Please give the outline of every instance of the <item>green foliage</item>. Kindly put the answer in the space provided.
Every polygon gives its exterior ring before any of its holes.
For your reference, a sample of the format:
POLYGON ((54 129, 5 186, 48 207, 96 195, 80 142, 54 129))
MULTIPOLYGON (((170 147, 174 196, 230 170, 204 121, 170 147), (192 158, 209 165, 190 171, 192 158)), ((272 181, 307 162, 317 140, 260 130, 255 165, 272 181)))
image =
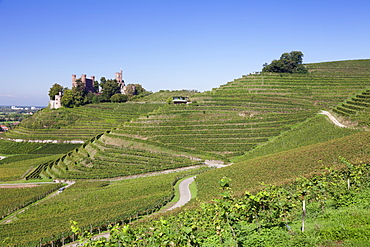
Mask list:
POLYGON ((46 184, 44 185, 39 185, 35 187, 15 188, 9 187, 11 188, 0 188, 0 196, 1 200, 0 205, 0 219, 2 219, 6 216, 9 215, 17 210, 22 208, 44 197, 54 191, 55 191, 63 185, 61 184, 46 184))
MULTIPOLYGON (((246 192, 244 196, 240 198, 233 197, 229 186, 231 179, 223 178, 220 182, 222 191, 221 198, 209 203, 202 204, 201 208, 182 212, 174 216, 165 216, 158 220, 150 221, 144 224, 132 225, 125 225, 120 229, 118 225, 114 226, 111 231, 112 235, 109 240, 89 240, 85 245, 90 246, 113 246, 118 243, 127 246, 313 246, 333 243, 337 241, 344 241, 349 244, 363 242, 369 237, 368 224, 369 212, 365 212, 368 202, 359 203, 357 207, 363 215, 352 210, 353 206, 347 207, 340 206, 340 210, 326 209, 331 213, 322 213, 310 216, 309 230, 302 234, 296 224, 300 221, 299 206, 303 188, 307 191, 306 196, 310 202, 310 213, 314 210, 317 201, 323 198, 317 198, 317 193, 323 193, 322 197, 326 200, 337 202, 333 195, 342 193, 340 187, 347 187, 343 181, 346 177, 341 170, 332 170, 326 174, 300 180, 286 187, 265 186, 257 193, 246 192), (330 225, 331 221, 338 221, 342 222, 330 225), (231 192, 225 197, 225 190, 231 192), (348 222, 344 222, 343 218, 349 218, 348 222), (320 184, 320 190, 315 189, 320 184), (365 203, 364 207, 358 206, 365 203), (348 211, 352 217, 348 217, 348 211), (323 223, 321 219, 327 219, 323 223)), ((362 171, 364 175, 361 179, 362 184, 358 189, 358 193, 352 197, 362 197, 369 192, 369 165, 356 166, 351 164, 352 171, 362 171)), ((78 228, 74 227, 77 233, 82 233, 78 228)))
POLYGON ((370 76, 370 59, 362 59, 360 60, 352 60, 338 61, 318 63, 306 64, 306 66, 311 74, 318 76, 327 77, 355 77, 361 80, 370 76))
POLYGON ((135 97, 130 100, 136 101, 155 102, 164 102, 168 103, 167 100, 170 99, 172 104, 172 97, 175 96, 182 95, 185 97, 193 97, 201 93, 195 90, 161 90, 158 92, 153 93, 141 98, 137 98, 135 97))
POLYGON ((106 80, 102 85, 101 83, 102 88, 102 92, 101 97, 102 101, 110 101, 112 96, 115 94, 120 93, 120 84, 118 84, 116 80, 106 80))
POLYGON ((341 103, 334 108, 333 109, 334 112, 346 117, 348 117, 351 121, 356 122, 361 125, 370 126, 370 120, 369 116, 370 112, 370 89, 368 89, 348 99, 344 102, 341 103))
POLYGON ((113 128, 121 123, 138 117, 161 107, 164 104, 152 103, 141 104, 128 102, 124 104, 110 103, 90 104, 76 108, 68 109, 70 108, 51 109, 44 109, 26 120, 22 121, 15 129, 6 133, 6 137, 17 139, 34 139, 41 140, 46 139, 55 140, 86 140, 113 128))
POLYGON ((303 65, 302 63, 303 59, 303 53, 299 51, 293 51, 289 53, 283 53, 280 58, 279 60, 274 60, 268 65, 264 65, 262 72, 284 73, 307 73, 308 71, 303 65))
POLYGON ((126 102, 128 100, 128 96, 126 95, 124 95, 116 93, 115 95, 114 93, 113 97, 112 95, 110 99, 113 103, 117 103, 126 102))
POLYGON ((31 207, 23 213, 18 215, 18 220, 8 224, 0 224, 0 239, 4 239, 8 238, 9 245, 33 246, 47 243, 55 242, 59 239, 65 241, 72 241, 73 234, 70 230, 70 220, 77 221, 81 230, 96 233, 107 230, 109 224, 124 223, 128 223, 158 210, 172 199, 173 195, 173 185, 178 180, 192 174, 197 174, 199 170, 188 171, 157 176, 123 180, 119 181, 80 181, 67 188, 61 193, 47 200, 42 201, 38 204, 31 207))
POLYGON ((252 190, 256 190, 260 182, 281 184, 302 174, 311 174, 320 171, 329 166, 336 166, 340 163, 339 156, 344 156, 352 163, 369 163, 370 159, 369 152, 370 132, 359 132, 359 133, 320 143, 314 145, 310 145, 294 149, 247 160, 244 160, 222 169, 212 170, 197 177, 198 191, 198 197, 202 200, 208 200, 218 194, 217 185, 220 178, 227 176, 233 180, 234 190, 237 195, 241 195, 245 189, 252 190))
POLYGON ((81 144, 61 143, 48 143, 26 142, 17 142, 4 140, 0 139, 0 154, 8 155, 21 154, 63 154, 77 148, 81 144))
POLYGON ((56 83, 49 89, 49 93, 48 94, 50 98, 50 100, 55 100, 55 95, 59 94, 59 92, 63 92, 63 87, 60 85, 56 83))
MULTIPOLYGON (((326 166, 368 163, 369 159, 369 134, 365 132, 350 135, 358 131, 340 129, 324 123, 324 117, 319 116, 323 130, 317 130, 320 122, 304 122, 312 125, 304 129, 294 127, 317 113, 321 108, 329 108, 369 86, 369 60, 306 65, 311 74, 296 74, 292 73, 251 75, 233 81, 207 92, 194 94, 194 99, 199 103, 191 105, 142 104, 146 101, 161 102, 170 97, 172 92, 164 91, 137 99, 140 103, 113 104, 105 103, 69 109, 64 108, 53 111, 59 114, 48 122, 41 119, 30 122, 35 128, 20 126, 5 135, 14 138, 24 137, 34 139, 91 139, 80 148, 57 160, 38 160, 38 164, 45 164, 44 176, 58 176, 66 171, 76 177, 84 174, 85 178, 100 177, 115 177, 119 172, 136 173, 159 169, 191 165, 190 156, 223 160, 240 155, 260 146, 261 151, 256 150, 256 159, 249 159, 225 168, 210 171, 197 177, 199 197, 202 202, 219 195, 219 179, 226 176, 233 181, 224 180, 222 196, 211 204, 204 206, 207 213, 189 211, 190 217, 181 214, 177 217, 165 218, 152 228, 143 229, 142 233, 135 235, 136 227, 125 227, 124 231, 133 233, 123 234, 116 228, 116 246, 122 238, 132 244, 148 246, 194 245, 217 246, 249 245, 258 246, 298 246, 327 245, 320 238, 319 230, 310 236, 299 233, 299 223, 292 220, 301 213, 292 204, 297 196, 304 193, 309 202, 308 213, 311 209, 314 214, 307 214, 308 232, 315 228, 309 222, 316 216, 336 208, 351 207, 358 202, 365 203, 368 193, 359 197, 365 181, 356 179, 363 176, 348 170, 337 176, 339 182, 333 183, 327 179, 302 180, 294 193, 289 188, 265 187, 259 192, 260 182, 282 184, 303 174, 311 174, 322 170, 326 166), (268 142, 286 132, 265 153, 263 144, 268 142), (64 122, 63 113, 77 118, 72 121, 64 122), (348 160, 341 164, 338 155, 345 156, 348 160), (243 211, 243 216, 238 220, 239 211, 243 211), (228 186, 232 182, 234 193, 228 186), (253 192, 244 194, 245 188, 253 192), (283 224, 290 220, 289 227, 283 224), (335 190, 327 188, 334 185, 335 190), (244 210, 238 209, 244 205, 244 210), (292 137, 299 133, 299 137, 292 137)), ((96 231, 99 226, 122 221, 141 213, 148 214, 153 208, 111 218, 115 213, 107 208, 118 208, 120 212, 126 212, 115 191, 111 190, 113 183, 100 181, 72 193, 74 197, 61 193, 58 206, 50 204, 39 214, 26 213, 18 223, 7 225, 6 231, 0 225, 0 234, 9 230, 9 235, 3 234, 0 238, 18 243, 17 236, 23 235, 29 239, 19 243, 25 246, 28 240, 32 241, 31 246, 40 245, 38 237, 27 235, 33 232, 50 244, 52 239, 61 239, 72 233, 55 234, 60 230, 69 229, 64 223, 74 219, 81 223, 81 231, 96 231), (66 206, 66 201, 82 209, 78 217, 70 218, 78 214, 66 206), (94 216, 96 211, 96 223, 85 219, 86 215, 94 216), (50 222, 54 223, 59 229, 51 227, 50 222), (108 198, 104 193, 115 196, 108 198)), ((8 169, 0 172, 14 179, 21 173, 25 174, 30 165, 18 159, 11 165, 5 161, 0 166, 8 169), (11 173, 17 170, 16 176, 11 173)), ((123 186, 118 189, 125 200, 134 198, 136 205, 156 201, 139 193, 140 200, 126 191, 123 186)), ((354 227, 344 228, 353 235, 358 234, 364 239, 366 226, 357 232, 354 227)), ((326 235, 344 235, 345 231, 334 227, 326 235)), ((142 184, 147 185, 147 181, 142 181, 133 188, 142 192, 142 184)), ((289 60, 289 56, 283 54, 282 59, 289 60)))
POLYGON ((168 152, 164 150, 155 150, 155 147, 145 147, 141 144, 133 142, 126 142, 122 141, 121 144, 117 141, 113 144, 104 144, 100 139, 108 140, 113 143, 116 140, 110 140, 106 137, 110 135, 108 133, 101 138, 91 143, 87 144, 84 148, 65 156, 62 160, 51 165, 56 169, 69 169, 65 173, 55 174, 52 169, 39 169, 40 173, 46 170, 50 174, 54 174, 55 178, 74 179, 78 178, 91 179, 105 178, 121 176, 126 176, 151 172, 167 170, 196 165, 200 165, 201 161, 192 160, 191 158, 168 152))
POLYGON ((62 105, 66 107, 70 108, 74 106, 74 98, 73 91, 69 89, 65 89, 64 92, 64 94, 61 100, 62 105))
POLYGON ((330 121, 323 115, 316 115, 316 116, 305 121, 295 126, 290 130, 285 132, 280 136, 275 139, 270 140, 269 142, 264 145, 260 146, 244 155, 239 157, 232 161, 237 162, 249 159, 271 154, 289 150, 301 147, 315 144, 350 135, 360 132, 361 131, 353 129, 347 128, 341 128, 335 125, 330 121))
POLYGON ((28 157, 28 159, 23 159, 17 160, 7 163, 7 159, 4 159, 0 165, 0 181, 6 181, 19 180, 25 177, 32 169, 37 167, 39 164, 43 164, 48 162, 53 161, 61 157, 61 155, 51 155, 53 156, 47 155, 49 156, 41 155, 33 155, 32 158, 28 157))

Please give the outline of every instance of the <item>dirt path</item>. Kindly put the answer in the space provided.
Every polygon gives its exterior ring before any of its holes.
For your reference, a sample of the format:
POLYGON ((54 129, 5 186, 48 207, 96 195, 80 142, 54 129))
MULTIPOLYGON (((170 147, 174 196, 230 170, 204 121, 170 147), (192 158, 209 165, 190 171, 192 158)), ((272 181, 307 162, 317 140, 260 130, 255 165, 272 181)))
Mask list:
POLYGON ((40 143, 65 143, 78 144, 82 144, 86 142, 82 140, 36 140, 20 139, 4 138, 0 138, 2 139, 10 141, 19 142, 23 142, 40 143))
POLYGON ((332 115, 328 111, 320 110, 322 111, 318 114, 322 114, 328 116, 331 121, 336 125, 343 128, 347 128, 348 127, 342 124, 332 115))

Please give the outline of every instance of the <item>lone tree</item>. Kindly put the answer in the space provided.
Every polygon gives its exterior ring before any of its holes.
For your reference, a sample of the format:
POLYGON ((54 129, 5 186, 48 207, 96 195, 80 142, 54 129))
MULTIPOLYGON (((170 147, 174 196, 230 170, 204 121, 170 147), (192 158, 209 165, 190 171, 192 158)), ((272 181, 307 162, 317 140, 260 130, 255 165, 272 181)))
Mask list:
POLYGON ((264 64, 264 66, 262 70, 262 72, 284 73, 308 73, 308 71, 304 66, 302 63, 304 54, 300 51, 293 51, 289 53, 283 53, 280 58, 279 60, 274 60, 269 64, 264 64))

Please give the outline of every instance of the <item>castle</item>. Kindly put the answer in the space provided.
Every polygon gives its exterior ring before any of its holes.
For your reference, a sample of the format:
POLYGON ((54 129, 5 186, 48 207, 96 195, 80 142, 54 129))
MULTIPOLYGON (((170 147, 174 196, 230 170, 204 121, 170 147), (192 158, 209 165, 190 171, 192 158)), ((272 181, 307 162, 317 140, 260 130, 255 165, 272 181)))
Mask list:
MULTIPOLYGON (((82 74, 81 78, 77 79, 76 75, 72 73, 72 88, 76 87, 80 82, 83 86, 85 92, 100 93, 101 93, 99 89, 99 92, 97 92, 94 86, 95 78, 95 76, 90 76, 92 77, 87 79, 86 74, 82 74)), ((126 94, 126 87, 123 78, 123 73, 121 69, 120 72, 116 72, 115 75, 115 79, 120 86, 120 90, 121 94, 126 94)), ((55 95, 55 100, 50 100, 49 105, 51 110, 52 109, 56 109, 62 107, 61 100, 62 97, 61 92, 59 94, 55 95)))
POLYGON ((86 92, 91 92, 95 93, 94 82, 95 80, 95 76, 91 76, 91 79, 86 78, 86 76, 84 73, 81 77, 81 79, 76 79, 76 75, 73 74, 72 77, 72 88, 77 86, 78 82, 79 82, 83 85, 86 92))
MULTIPOLYGON (((80 79, 76 79, 76 75, 73 74, 72 77, 72 88, 77 86, 78 82, 79 82, 83 85, 86 92, 98 93, 95 88, 94 85, 95 80, 95 76, 91 76, 91 79, 87 78, 85 74, 82 74, 81 78, 80 79)), ((121 69, 120 72, 116 72, 115 75, 115 79, 120 86, 121 94, 125 94, 126 88, 123 78, 123 73, 121 69)))

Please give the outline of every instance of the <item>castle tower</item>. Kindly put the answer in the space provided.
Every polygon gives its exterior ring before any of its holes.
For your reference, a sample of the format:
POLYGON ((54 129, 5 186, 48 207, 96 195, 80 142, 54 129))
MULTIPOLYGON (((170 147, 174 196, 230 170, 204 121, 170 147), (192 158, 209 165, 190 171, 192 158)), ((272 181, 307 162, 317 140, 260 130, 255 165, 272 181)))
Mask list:
MULTIPOLYGON (((91 79, 87 78, 86 79, 86 74, 82 74, 81 77, 80 81, 83 86, 84 86, 84 90, 87 92, 95 92, 94 84, 95 78, 95 76, 91 76, 91 79)), ((76 87, 77 86, 77 82, 76 75, 72 75, 72 87, 76 87)))
POLYGON ((116 72, 115 74, 115 78, 117 82, 121 84, 123 81, 122 70, 119 71, 121 72, 116 72))
POLYGON ((86 85, 86 74, 82 74, 81 79, 81 83, 85 85, 86 85))
POLYGON ((117 82, 120 86, 121 95, 122 94, 126 94, 126 88, 123 78, 123 73, 121 68, 120 72, 116 72, 115 74, 115 78, 117 82))
POLYGON ((76 75, 72 74, 72 87, 75 87, 76 85, 76 75))

